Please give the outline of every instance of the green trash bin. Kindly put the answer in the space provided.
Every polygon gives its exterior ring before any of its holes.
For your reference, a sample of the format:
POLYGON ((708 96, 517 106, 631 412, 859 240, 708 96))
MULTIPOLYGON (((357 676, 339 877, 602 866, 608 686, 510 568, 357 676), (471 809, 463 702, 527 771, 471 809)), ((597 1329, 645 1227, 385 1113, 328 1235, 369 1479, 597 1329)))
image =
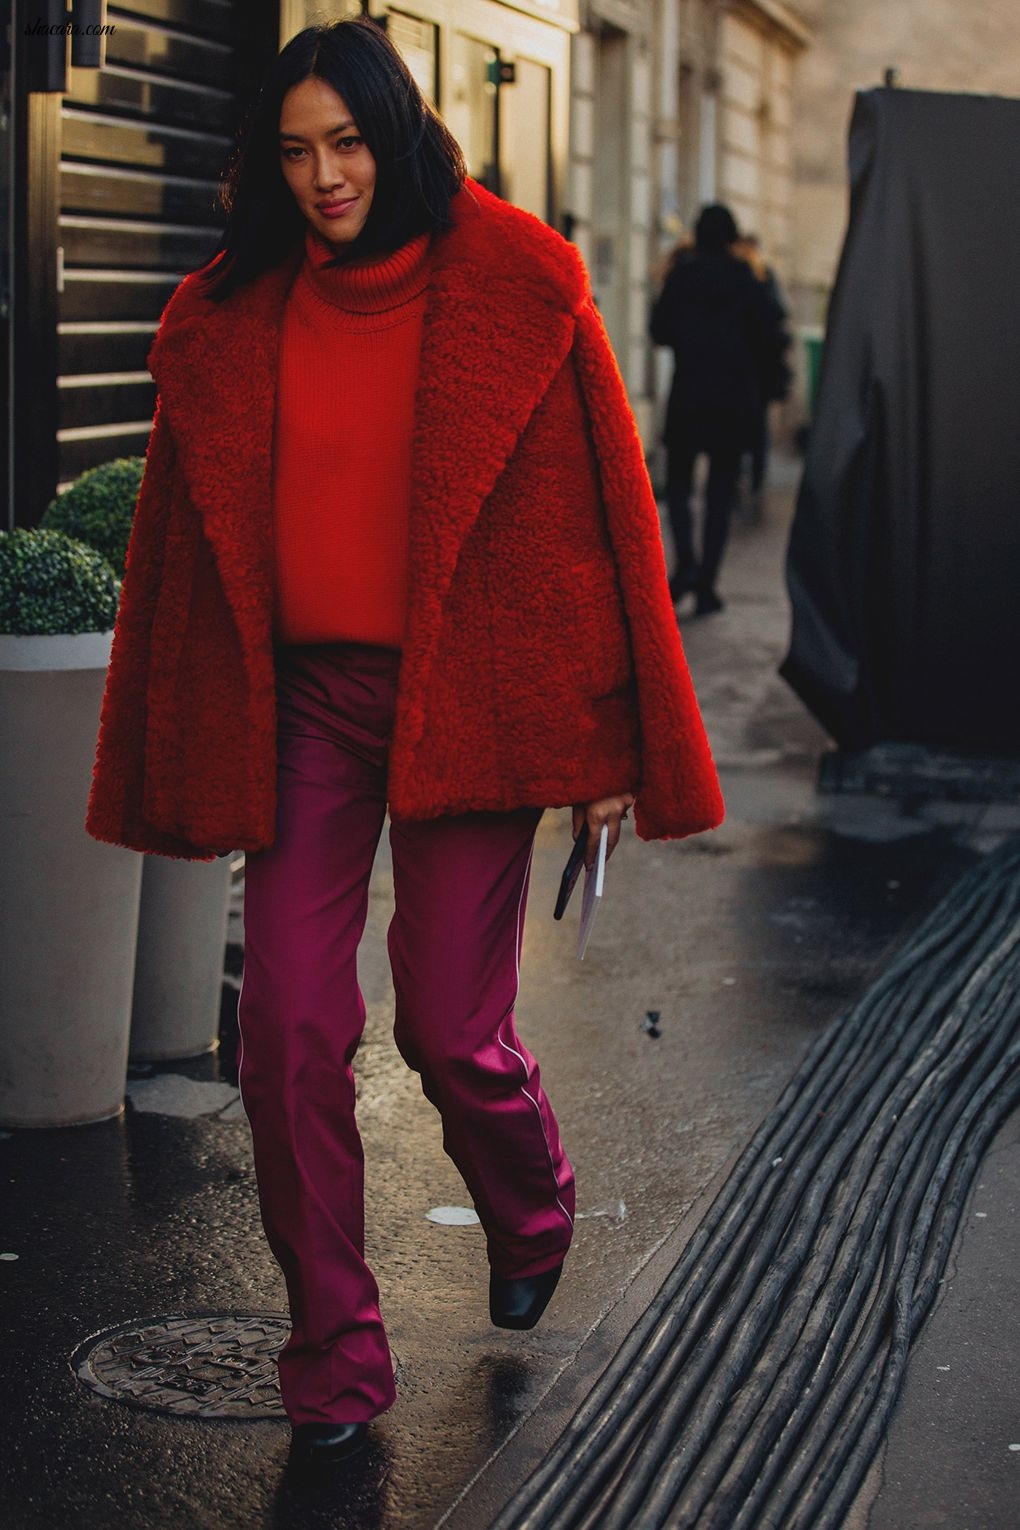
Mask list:
POLYGON ((806 326, 801 329, 801 337, 805 348, 806 364, 806 401, 808 418, 813 420, 819 382, 824 338, 824 330, 819 326, 806 326))

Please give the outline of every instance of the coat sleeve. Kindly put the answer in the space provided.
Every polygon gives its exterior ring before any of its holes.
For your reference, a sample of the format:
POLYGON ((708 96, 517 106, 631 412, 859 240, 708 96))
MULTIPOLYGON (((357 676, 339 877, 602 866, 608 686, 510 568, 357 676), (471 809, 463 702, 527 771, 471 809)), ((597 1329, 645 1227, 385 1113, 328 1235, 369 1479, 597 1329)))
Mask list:
POLYGON ((211 860, 216 857, 146 822, 142 809, 145 780, 148 684, 153 623, 159 599, 177 459, 170 429, 158 403, 146 456, 146 464, 133 521, 100 718, 98 741, 85 827, 95 839, 136 850, 179 858, 211 860))
POLYGON ((618 570, 633 652, 641 737, 642 777, 635 804, 635 826, 643 839, 679 838, 717 826, 722 821, 723 803, 716 772, 688 670, 668 586, 658 513, 637 426, 599 311, 590 297, 577 315, 574 356, 596 455, 608 532, 618 570))

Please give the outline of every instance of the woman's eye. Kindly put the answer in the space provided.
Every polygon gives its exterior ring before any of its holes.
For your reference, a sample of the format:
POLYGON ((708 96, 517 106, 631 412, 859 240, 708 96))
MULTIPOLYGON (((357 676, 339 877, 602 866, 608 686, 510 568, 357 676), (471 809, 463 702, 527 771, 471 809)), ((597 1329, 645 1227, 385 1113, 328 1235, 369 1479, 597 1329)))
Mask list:
MULTIPOLYGON (((336 149, 346 152, 352 152, 358 149, 364 141, 360 135, 345 135, 336 140, 336 149)), ((282 149, 282 157, 288 161, 293 162, 304 156, 306 151, 301 146, 289 146, 282 149)))

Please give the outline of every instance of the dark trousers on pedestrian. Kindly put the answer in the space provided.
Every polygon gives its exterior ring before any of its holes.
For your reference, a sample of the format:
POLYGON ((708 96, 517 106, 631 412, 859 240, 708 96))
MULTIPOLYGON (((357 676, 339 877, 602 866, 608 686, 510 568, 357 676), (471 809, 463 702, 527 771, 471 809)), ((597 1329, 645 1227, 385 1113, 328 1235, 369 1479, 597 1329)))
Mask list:
POLYGON ((743 439, 741 432, 710 417, 691 416, 672 425, 667 438, 667 500, 675 551, 674 571, 669 584, 675 599, 690 588, 705 593, 714 591, 728 537, 730 520, 739 478, 743 439), (700 559, 695 553, 691 508, 695 464, 700 454, 705 453, 709 463, 700 559))
MULTIPOLYGON (((386 812, 386 767, 400 657, 397 651, 356 644, 327 644, 277 650, 279 820, 273 846, 246 857, 244 974, 239 1006, 241 1097, 252 1128, 260 1205, 267 1238, 286 1280, 293 1330, 278 1360, 283 1402, 291 1422, 369 1420, 394 1402, 394 1376, 375 1280, 364 1259, 363 1153, 355 1119, 353 1061, 366 1017, 355 959, 367 912, 369 879, 386 812)), ((527 887, 538 809, 507 813, 477 814, 390 824, 396 906, 387 939, 396 993, 395 1042, 442 1116, 444 1146, 464 1177, 486 1235, 490 1265, 504 1278, 535 1275, 560 1264, 572 1238, 574 1180, 535 1061, 515 1031, 514 1018, 527 887)))

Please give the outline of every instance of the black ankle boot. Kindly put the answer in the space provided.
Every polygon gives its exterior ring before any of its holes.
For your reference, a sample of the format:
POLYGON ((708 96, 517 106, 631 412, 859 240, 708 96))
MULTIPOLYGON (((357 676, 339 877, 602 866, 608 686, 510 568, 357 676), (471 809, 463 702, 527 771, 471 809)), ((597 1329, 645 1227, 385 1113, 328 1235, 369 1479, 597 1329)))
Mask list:
POLYGON ((723 611, 725 603, 712 587, 699 587, 696 593, 696 609, 695 614, 701 616, 723 611))
POLYGON ((304 1464, 328 1465, 348 1459, 363 1447, 367 1438, 367 1423, 346 1423, 312 1422, 293 1425, 291 1450, 292 1458, 304 1464))
POLYGON ((678 603, 687 593, 695 588, 697 577, 697 570, 677 569, 669 579, 669 591, 674 604, 678 603))
POLYGON ((504 1279, 490 1272, 489 1302, 491 1322, 501 1328, 522 1330, 534 1327, 542 1315, 558 1283, 562 1270, 562 1263, 554 1268, 535 1276, 519 1279, 504 1279))

